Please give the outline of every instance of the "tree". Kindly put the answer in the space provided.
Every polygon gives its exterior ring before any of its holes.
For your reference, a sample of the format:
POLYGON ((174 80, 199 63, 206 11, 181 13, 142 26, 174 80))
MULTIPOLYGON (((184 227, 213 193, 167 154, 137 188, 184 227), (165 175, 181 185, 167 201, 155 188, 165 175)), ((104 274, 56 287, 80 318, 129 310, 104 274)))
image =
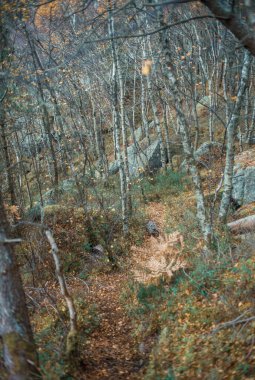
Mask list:
MULTIPOLYGON (((242 45, 250 51, 252 55, 255 55, 255 10, 255 5, 253 0, 238 1, 218 0, 200 0, 204 5, 208 7, 218 20, 227 28, 228 28, 241 43, 242 45)), ((192 3, 197 2, 197 0, 166 0, 165 2, 161 2, 160 6, 161 5, 177 4, 192 3)), ((156 4, 151 4, 154 6, 156 4)))
POLYGON ((40 375, 38 367, 38 359, 26 305, 26 301, 18 266, 14 253, 13 246, 15 239, 10 239, 8 235, 8 224, 3 201, 2 194, 0 191, 0 335, 3 343, 4 355, 4 362, 7 369, 12 380, 22 380, 39 379, 40 375))
MULTIPOLYGON (((7 369, 12 380, 21 380, 36 379, 40 378, 37 354, 29 319, 26 305, 26 301, 21 279, 13 248, 14 239, 9 238, 8 225, 1 188, 0 190, 0 335, 3 343, 4 355, 4 361, 7 369)), ((0 66, 2 73, 8 68, 8 62, 11 46, 8 18, 5 12, 0 11, 0 66)), ((5 98, 8 92, 8 84, 5 76, 1 75, 0 80, 0 115, 2 135, 6 128, 5 111, 5 98)), ((9 188, 13 186, 9 181, 9 188)), ((11 168, 7 167, 7 172, 11 168)), ((5 140, 2 141, 6 144, 5 140)), ((14 201, 12 196, 12 202, 14 201)))

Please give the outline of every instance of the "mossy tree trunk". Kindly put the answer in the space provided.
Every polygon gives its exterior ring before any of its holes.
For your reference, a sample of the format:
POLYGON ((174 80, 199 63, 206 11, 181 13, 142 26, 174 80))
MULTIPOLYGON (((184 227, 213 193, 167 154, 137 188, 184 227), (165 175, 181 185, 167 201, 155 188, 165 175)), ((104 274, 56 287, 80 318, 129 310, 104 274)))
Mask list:
MULTIPOLYGON (((38 367, 38 360, 34 341, 27 310, 25 296, 20 275, 13 248, 13 240, 8 237, 8 225, 1 189, 0 187, 0 336, 3 344, 4 356, 4 364, 11 380, 22 380, 39 379, 40 375, 38 367)), ((0 13, 0 69, 4 70, 8 70, 10 58, 11 45, 10 34, 9 32, 12 27, 12 19, 6 12, 1 10, 0 13)), ((9 182, 8 184, 12 203, 15 203, 14 185, 13 185, 10 172, 10 164, 7 146, 6 133, 6 122, 5 95, 7 94, 8 84, 6 77, 1 76, 0 81, 0 114, 2 138, 4 143, 5 157, 9 182)))
POLYGON ((13 380, 22 380, 39 379, 40 375, 38 367, 38 359, 27 310, 25 296, 19 271, 12 246, 12 241, 7 236, 8 226, 1 191, 0 194, 0 335, 3 343, 4 355, 4 363, 9 374, 9 378, 13 380))

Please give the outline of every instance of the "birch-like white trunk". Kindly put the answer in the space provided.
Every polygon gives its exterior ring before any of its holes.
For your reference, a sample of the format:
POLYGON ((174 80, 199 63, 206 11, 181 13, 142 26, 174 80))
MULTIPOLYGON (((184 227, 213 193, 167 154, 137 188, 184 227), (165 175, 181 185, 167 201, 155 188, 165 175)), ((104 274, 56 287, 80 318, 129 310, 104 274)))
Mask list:
MULTIPOLYGON (((182 108, 181 98, 178 89, 178 82, 172 67, 171 54, 169 47, 170 42, 168 36, 167 31, 163 31, 160 35, 160 41, 162 52, 164 56, 163 69, 163 75, 167 78, 169 90, 172 96, 180 130, 183 148, 186 158, 191 174, 195 190, 197 207, 197 216, 204 239, 208 243, 210 243, 212 238, 212 228, 207 214, 205 202, 199 170, 196 165, 196 161, 194 157, 194 153, 189 134, 189 126, 182 108)), ((162 11, 159 6, 158 13, 158 18, 160 27, 166 26, 165 25, 162 11)))
POLYGON ((223 187, 224 189, 220 205, 219 216, 220 220, 225 220, 227 215, 230 203, 232 190, 232 185, 234 162, 234 158, 235 152, 234 148, 235 136, 241 109, 243 102, 245 91, 247 84, 249 76, 249 70, 252 62, 252 58, 249 52, 245 51, 243 64, 237 97, 235 105, 227 125, 227 132, 226 153, 226 157, 224 173, 224 180, 223 187))
POLYGON ((69 332, 67 337, 66 348, 66 354, 69 358, 75 353, 77 348, 77 336, 78 332, 77 315, 73 299, 68 289, 64 275, 58 252, 59 252, 58 247, 52 234, 50 230, 45 230, 45 234, 51 247, 51 251, 55 266, 56 275, 60 286, 61 293, 65 300, 68 309, 70 322, 70 327, 69 332))
POLYGON ((120 142, 121 124, 119 112, 118 89, 118 83, 117 60, 117 56, 115 43, 114 38, 114 21, 112 13, 112 4, 111 0, 108 0, 108 24, 109 34, 111 38, 112 67, 112 84, 111 93, 113 112, 113 126, 115 145, 115 149, 117 158, 119 165, 120 188, 121 190, 121 201, 122 217, 123 233, 126 235, 128 232, 128 215, 129 217, 128 206, 127 181, 122 152, 121 151, 120 142))

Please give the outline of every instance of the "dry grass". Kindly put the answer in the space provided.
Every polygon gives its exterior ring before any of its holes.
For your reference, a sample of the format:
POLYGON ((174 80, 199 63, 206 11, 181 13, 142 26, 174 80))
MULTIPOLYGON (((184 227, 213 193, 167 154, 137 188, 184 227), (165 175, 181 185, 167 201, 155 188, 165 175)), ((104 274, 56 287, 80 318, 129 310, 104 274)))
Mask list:
POLYGON ((235 160, 235 164, 243 168, 254 166, 255 166, 255 149, 250 149, 236 155, 235 160))
POLYGON ((148 207, 148 211, 149 217, 155 221, 161 232, 159 238, 152 237, 148 237, 145 241, 142 247, 133 246, 131 250, 132 254, 132 273, 135 281, 146 284, 157 281, 162 277, 168 280, 172 278, 173 274, 181 268, 185 267, 186 263, 182 256, 182 251, 184 247, 184 237, 177 231, 170 234, 164 234, 162 231, 165 224, 166 212, 166 206, 158 203, 151 203, 148 207))

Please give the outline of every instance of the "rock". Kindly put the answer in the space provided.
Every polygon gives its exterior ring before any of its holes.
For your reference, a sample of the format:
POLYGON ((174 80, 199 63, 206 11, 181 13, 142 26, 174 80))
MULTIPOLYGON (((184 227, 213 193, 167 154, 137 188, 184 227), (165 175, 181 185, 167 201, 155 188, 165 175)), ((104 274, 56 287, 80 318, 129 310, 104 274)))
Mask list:
MULTIPOLYGON (((128 150, 128 158, 130 174, 131 177, 138 177, 143 171, 148 170, 154 171, 154 170, 158 169, 162 166, 161 161, 160 148, 159 141, 155 140, 152 144, 146 147, 146 143, 145 139, 141 141, 139 153, 137 152, 138 148, 135 143, 128 147, 127 152, 128 150)), ((109 168, 109 175, 113 175, 117 173, 119 169, 119 165, 117 160, 110 163, 109 168)))
POLYGON ((40 204, 41 203, 37 203, 25 213, 25 219, 27 219, 32 222, 41 222, 42 214, 42 208, 40 204))
POLYGON ((76 184, 74 179, 70 178, 69 178, 60 182, 58 188, 56 189, 52 188, 43 194, 44 207, 45 205, 49 205, 56 204, 56 200, 58 199, 60 194, 67 193, 76 194, 77 192, 76 184))
POLYGON ((146 225, 146 229, 149 235, 156 237, 160 236, 159 235, 159 231, 155 222, 151 220, 149 221, 148 221, 146 225))
POLYGON ((104 247, 103 249, 102 245, 99 244, 95 246, 92 249, 92 254, 95 256, 99 257, 103 257, 105 255, 104 251, 104 247))
POLYGON ((132 177, 139 177, 139 176, 145 169, 154 170, 160 167, 161 167, 160 151, 159 146, 159 142, 156 140, 148 147, 142 151, 138 154, 137 152, 137 148, 134 146, 129 147, 131 148, 128 152, 128 156, 130 175, 132 177))
POLYGON ((199 148, 198 148, 194 154, 195 159, 198 161, 205 159, 207 160, 208 159, 212 156, 212 150, 216 150, 213 148, 220 149, 222 148, 222 144, 221 144, 217 142, 209 142, 211 141, 203 143, 199 148))
POLYGON ((196 106, 196 110, 198 115, 202 114, 204 112, 208 111, 208 107, 210 106, 211 97, 209 96, 205 96, 203 97, 202 97, 199 101, 196 106))
POLYGON ((143 132, 142 127, 140 127, 136 129, 134 133, 136 141, 138 142, 142 139, 143 135, 143 132))
MULTIPOLYGON (((195 151, 194 156, 195 160, 203 166, 209 166, 212 161, 218 158, 218 157, 221 153, 222 148, 222 144, 221 144, 217 142, 205 142, 195 151)), ((180 168, 183 173, 187 173, 188 172, 188 168, 186 158, 181 164, 180 168)))
POLYGON ((249 150, 242 153, 236 156, 235 163, 233 181, 232 197, 235 202, 240 206, 251 203, 255 201, 255 149, 249 150))
POLYGON ((74 179, 70 179, 72 178, 63 180, 59 186, 62 191, 65 192, 69 192, 73 191, 75 187, 75 183, 74 179))
POLYGON ((137 151, 131 152, 133 154, 129 154, 129 162, 130 176, 133 177, 138 177, 141 173, 145 171, 145 170, 154 171, 158 169, 162 166, 161 159, 160 149, 160 145, 158 139, 151 144, 151 145, 141 152, 140 151, 140 155, 135 152, 137 151))
POLYGON ((119 164, 117 160, 114 161, 109 164, 109 175, 113 175, 117 173, 118 173, 119 169, 119 164))
POLYGON ((227 224, 228 227, 232 233, 237 235, 241 234, 254 233, 255 229, 255 215, 250 215, 250 216, 237 220, 227 224))
POLYGON ((233 183, 232 198, 241 206, 252 202, 255 201, 255 167, 250 167, 246 168, 235 168, 235 173, 233 179, 233 183))
POLYGON ((43 194, 43 199, 44 205, 51 205, 56 204, 55 197, 55 190, 53 189, 51 189, 49 190, 43 194))
POLYGON ((93 247, 91 252, 92 254, 90 258, 92 261, 93 262, 97 264, 97 265, 101 263, 102 264, 108 261, 108 258, 106 253, 102 245, 99 244, 93 247))

